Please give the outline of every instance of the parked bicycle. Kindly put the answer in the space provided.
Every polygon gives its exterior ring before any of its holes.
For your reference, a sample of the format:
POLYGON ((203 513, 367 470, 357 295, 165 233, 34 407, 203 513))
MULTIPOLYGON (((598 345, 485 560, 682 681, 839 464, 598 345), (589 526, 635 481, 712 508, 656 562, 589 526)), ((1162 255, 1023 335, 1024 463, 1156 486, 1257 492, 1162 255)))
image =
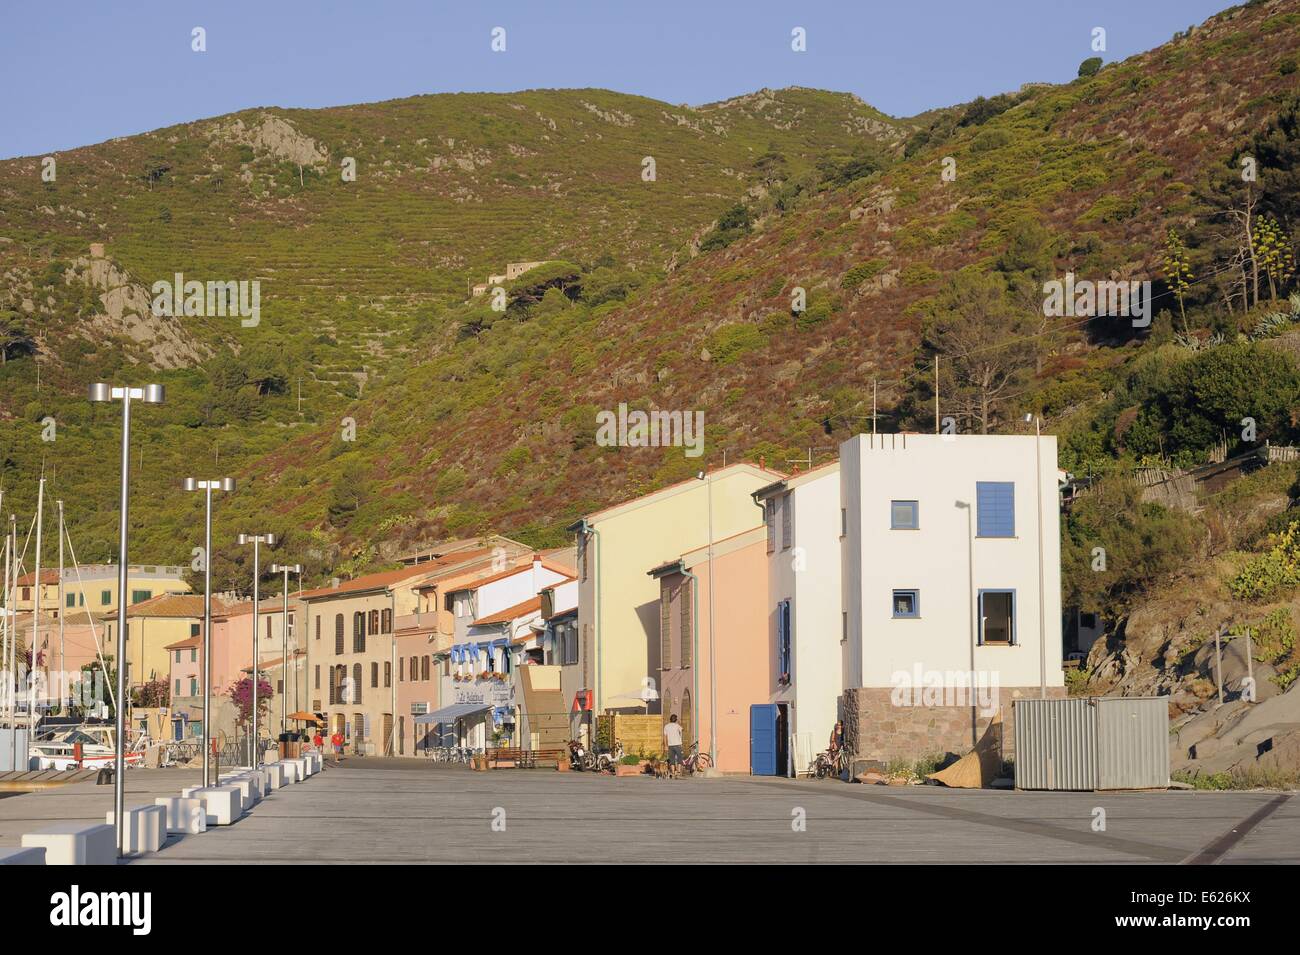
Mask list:
POLYGON ((713 764, 712 757, 706 752, 700 752, 698 740, 691 745, 689 753, 683 758, 682 769, 690 775, 694 775, 705 770, 712 768, 713 764))
POLYGON ((832 776, 843 776, 846 766, 847 758, 845 750, 841 748, 833 753, 829 750, 818 754, 811 768, 811 773, 818 779, 823 779, 832 776))

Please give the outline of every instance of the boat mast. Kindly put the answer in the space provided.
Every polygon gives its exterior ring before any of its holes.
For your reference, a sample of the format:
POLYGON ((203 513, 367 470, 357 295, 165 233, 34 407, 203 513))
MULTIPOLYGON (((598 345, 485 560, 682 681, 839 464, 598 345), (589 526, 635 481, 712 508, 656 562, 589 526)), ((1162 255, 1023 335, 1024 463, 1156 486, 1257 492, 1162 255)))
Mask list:
POLYGON ((43 511, 43 498, 46 479, 42 476, 39 481, 38 490, 38 505, 36 522, 35 587, 34 592, 32 637, 30 649, 30 661, 28 676, 30 688, 29 699, 29 713, 30 741, 35 739, 36 719, 36 695, 38 664, 39 620, 41 609, 41 562, 43 511))

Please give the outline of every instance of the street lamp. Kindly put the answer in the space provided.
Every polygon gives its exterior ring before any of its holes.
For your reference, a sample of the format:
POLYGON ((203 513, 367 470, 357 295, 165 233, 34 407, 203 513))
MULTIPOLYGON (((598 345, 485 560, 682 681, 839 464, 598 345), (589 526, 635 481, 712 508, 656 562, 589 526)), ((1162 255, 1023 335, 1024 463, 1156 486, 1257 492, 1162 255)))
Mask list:
POLYGON ((1027 423, 1032 423, 1035 428, 1035 479, 1037 510, 1038 566, 1038 596, 1040 623, 1040 698, 1046 698, 1046 658, 1047 646, 1046 641, 1043 524, 1042 501, 1041 446, 1041 419, 1033 413, 1026 413, 1022 419, 1027 423))
POLYGON ((126 653, 128 562, 128 503, 130 444, 130 409, 132 400, 150 404, 162 404, 165 394, 163 385, 151 384, 143 387, 111 386, 101 382, 89 386, 89 398, 92 402, 103 403, 120 400, 122 404, 122 426, 120 486, 119 556, 118 579, 117 687, 115 707, 114 822, 118 857, 124 854, 124 749, 125 745, 126 653))
POLYGON ((186 477, 181 484, 185 491, 203 490, 205 495, 204 594, 204 617, 202 667, 203 695, 203 786, 207 787, 212 785, 210 770, 211 720, 211 686, 210 682, 211 664, 211 541, 212 515, 212 490, 231 492, 235 490, 235 479, 229 478, 204 480, 186 477))
POLYGON ((258 635, 260 592, 259 582, 260 572, 260 544, 275 545, 275 534, 252 535, 240 533, 237 542, 242 545, 252 543, 254 548, 252 627, 252 686, 251 690, 252 714, 251 738, 252 746, 251 767, 254 771, 259 768, 260 756, 258 749, 258 682, 259 678, 258 635))
MULTIPOLYGON (((302 569, 300 564, 284 565, 276 563, 271 566, 272 573, 283 573, 282 652, 281 668, 284 675, 282 696, 282 734, 287 732, 288 663, 288 577, 290 572, 301 575, 302 569)), ((296 668, 294 678, 295 692, 297 684, 296 668)))

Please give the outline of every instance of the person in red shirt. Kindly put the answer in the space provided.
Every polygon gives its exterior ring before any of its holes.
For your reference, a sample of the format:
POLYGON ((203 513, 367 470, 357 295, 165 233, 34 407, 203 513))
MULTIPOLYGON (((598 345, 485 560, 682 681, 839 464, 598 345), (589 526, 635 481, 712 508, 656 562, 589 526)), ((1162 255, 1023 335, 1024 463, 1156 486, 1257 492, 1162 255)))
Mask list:
POLYGON ((312 742, 317 751, 323 751, 323 739, 318 729, 313 736, 312 742))
POLYGON ((343 748, 344 740, 341 733, 335 732, 331 738, 331 743, 334 748, 335 754, 335 761, 338 762, 341 758, 343 748))

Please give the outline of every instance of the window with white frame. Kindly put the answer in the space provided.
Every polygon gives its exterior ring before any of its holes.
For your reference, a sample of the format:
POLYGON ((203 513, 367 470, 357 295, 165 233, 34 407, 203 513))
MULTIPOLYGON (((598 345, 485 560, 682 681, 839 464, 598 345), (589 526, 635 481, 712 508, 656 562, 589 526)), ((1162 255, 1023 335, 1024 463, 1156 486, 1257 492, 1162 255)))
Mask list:
POLYGON ((1015 621, 1015 590, 1006 590, 986 589, 979 592, 980 618, 979 641, 981 645, 998 646, 1014 646, 1016 642, 1015 621))
POLYGON ((903 529, 912 530, 919 529, 919 503, 915 500, 893 500, 890 505, 891 529, 903 529))
POLYGON ((915 589, 895 589, 892 593, 892 617, 897 618, 914 618, 919 617, 919 591, 915 589))

